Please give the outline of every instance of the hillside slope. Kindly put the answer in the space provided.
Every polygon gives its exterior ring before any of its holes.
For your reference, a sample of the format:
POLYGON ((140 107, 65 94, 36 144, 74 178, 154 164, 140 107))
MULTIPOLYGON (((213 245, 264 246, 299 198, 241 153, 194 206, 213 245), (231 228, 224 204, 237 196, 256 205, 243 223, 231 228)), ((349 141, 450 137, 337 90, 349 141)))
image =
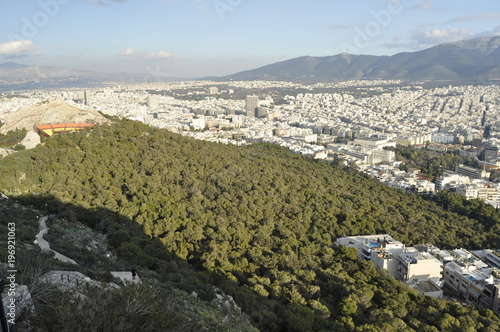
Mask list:
MULTIPOLYGON (((295 155, 283 148, 266 144, 240 148, 193 140, 127 120, 114 125, 96 127, 90 134, 78 133, 62 134, 48 139, 44 145, 0 160, 0 190, 11 192, 29 190, 40 200, 47 194, 88 211, 108 210, 139 223, 147 236, 159 239, 172 254, 172 258, 213 274, 208 280, 232 295, 258 328, 265 331, 303 331, 377 329, 450 331, 459 328, 488 331, 500 328, 498 317, 455 304, 421 297, 376 270, 371 263, 358 261, 354 251, 336 247, 333 241, 344 234, 389 233, 407 244, 432 243, 444 247, 498 247, 500 240, 499 223, 483 223, 446 211, 434 204, 389 188, 342 168, 295 155)), ((103 212, 98 218, 81 215, 88 225, 107 230, 118 254, 126 256, 136 264, 156 269, 154 261, 134 239, 136 231, 126 229, 119 219, 103 212)))

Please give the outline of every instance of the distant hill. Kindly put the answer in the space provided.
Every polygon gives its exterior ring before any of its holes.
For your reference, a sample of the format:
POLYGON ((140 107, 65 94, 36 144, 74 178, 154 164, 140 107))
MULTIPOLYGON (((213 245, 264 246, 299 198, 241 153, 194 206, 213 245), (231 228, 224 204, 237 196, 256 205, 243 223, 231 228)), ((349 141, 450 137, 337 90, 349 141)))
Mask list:
POLYGON ((332 56, 318 57, 307 56, 296 58, 254 69, 219 78, 223 80, 290 80, 313 81, 340 81, 356 79, 392 79, 415 80, 479 80, 484 81, 500 79, 500 36, 496 37, 472 39, 451 43, 442 44, 420 51, 399 53, 392 56, 382 56, 356 55, 344 53, 332 56))
POLYGON ((78 86, 82 86, 110 81, 113 77, 113 75, 103 73, 99 73, 87 71, 82 71, 66 68, 51 66, 31 66, 20 64, 13 62, 0 63, 0 88, 9 89, 21 89, 44 88, 57 87, 78 86))
POLYGON ((25 68, 29 66, 21 64, 20 64, 13 62, 8 62, 0 64, 0 69, 9 69, 11 70, 25 68))
POLYGON ((54 88, 97 86, 105 84, 128 83, 137 83, 147 81, 179 81, 179 78, 167 77, 152 77, 148 72, 140 73, 105 73, 89 71, 85 71, 53 66, 25 65, 13 62, 0 63, 0 91, 14 89, 14 90, 54 88))

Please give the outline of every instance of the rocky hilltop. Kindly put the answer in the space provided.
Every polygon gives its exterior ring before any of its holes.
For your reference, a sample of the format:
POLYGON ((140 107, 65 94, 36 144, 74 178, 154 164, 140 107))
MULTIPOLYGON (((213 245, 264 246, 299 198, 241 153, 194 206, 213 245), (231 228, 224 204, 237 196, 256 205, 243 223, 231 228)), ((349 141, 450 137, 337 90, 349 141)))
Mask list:
POLYGON ((50 100, 19 110, 11 115, 0 129, 0 134, 4 134, 10 131, 18 129, 26 129, 28 133, 22 143, 27 148, 32 148, 41 142, 38 135, 33 128, 35 125, 46 124, 73 123, 107 123, 109 120, 94 110, 84 110, 69 104, 62 100, 50 100))
POLYGON ((70 123, 78 123, 82 122, 87 123, 104 123, 109 121, 104 116, 93 110, 84 110, 71 105, 62 100, 48 100, 40 103, 34 106, 27 107, 16 112, 9 117, 4 125, 0 129, 0 133, 6 133, 12 130, 21 129, 32 130, 34 125, 45 124, 70 123))

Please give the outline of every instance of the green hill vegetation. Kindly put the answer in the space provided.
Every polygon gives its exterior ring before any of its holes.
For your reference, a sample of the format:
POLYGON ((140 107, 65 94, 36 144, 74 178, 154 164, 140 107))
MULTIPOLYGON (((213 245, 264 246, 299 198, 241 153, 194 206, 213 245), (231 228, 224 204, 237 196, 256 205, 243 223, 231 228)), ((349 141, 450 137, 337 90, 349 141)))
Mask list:
POLYGON ((4 134, 0 134, 0 148, 8 148, 17 146, 23 140, 26 135, 27 131, 23 129, 16 129, 18 130, 7 132, 9 133, 4 134))
MULTIPOLYGON (((11 326, 11 331, 32 331, 41 332, 48 331, 171 331, 175 332, 190 331, 233 331, 252 332, 257 331, 230 298, 208 284, 203 284, 196 277, 197 273, 184 264, 177 265, 175 276, 166 278, 146 269, 139 269, 141 276, 141 284, 124 284, 119 278, 114 278, 109 271, 124 270, 130 271, 131 263, 123 259, 109 261, 105 253, 100 250, 88 250, 85 244, 95 239, 88 239, 91 234, 101 242, 106 242, 106 237, 93 231, 79 223, 71 209, 51 215, 49 232, 45 238, 50 241, 52 247, 86 264, 79 266, 52 259, 52 254, 41 252, 39 247, 33 245, 33 240, 38 232, 38 220, 43 212, 20 204, 11 200, 0 199, 0 234, 8 234, 7 223, 16 224, 16 283, 28 286, 35 310, 31 311, 25 310, 15 325, 11 326), (56 287, 43 281, 43 275, 51 270, 64 271, 79 271, 101 283, 101 287, 82 285, 71 289, 56 287), (110 281, 121 287, 110 287, 110 281)), ((0 262, 7 262, 7 239, 2 236, 0 240, 0 262)), ((6 268, 0 265, 0 279, 6 279, 6 268)))
POLYGON ((20 202, 48 209, 55 214, 73 212, 81 223, 107 234, 110 247, 120 258, 172 282, 191 278, 190 285, 212 284, 231 295, 257 328, 266 331, 494 331, 500 330, 500 319, 491 312, 418 295, 369 263, 358 261, 355 250, 334 245, 336 237, 347 235, 389 233, 406 244, 431 243, 444 248, 463 247, 469 248, 500 247, 500 232, 498 218, 493 219, 471 213, 465 217, 433 202, 386 187, 339 165, 311 160, 274 145, 260 144, 244 147, 226 146, 194 140, 127 120, 105 125, 86 132, 61 134, 48 139, 43 146, 0 159, 0 190, 16 197, 20 202))

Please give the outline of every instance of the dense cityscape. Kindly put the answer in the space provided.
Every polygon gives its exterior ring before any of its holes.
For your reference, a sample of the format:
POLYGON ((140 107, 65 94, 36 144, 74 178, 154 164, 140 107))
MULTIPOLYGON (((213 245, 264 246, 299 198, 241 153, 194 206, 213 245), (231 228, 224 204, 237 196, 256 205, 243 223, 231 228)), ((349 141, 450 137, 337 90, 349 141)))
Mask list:
POLYGON ((489 181, 491 174, 500 168, 498 148, 500 141, 500 120, 498 110, 500 106, 499 87, 495 85, 424 88, 422 83, 404 84, 400 81, 353 81, 338 83, 308 85, 286 82, 241 82, 221 83, 197 81, 199 82, 160 83, 81 90, 51 91, 35 91, 20 93, 2 93, 0 119, 6 121, 19 109, 35 105, 49 99, 60 99, 84 109, 100 111, 105 114, 137 120, 158 128, 164 128, 198 139, 227 144, 245 145, 254 142, 268 142, 287 147, 294 152, 325 160, 341 157, 347 162, 356 165, 365 173, 392 187, 420 193, 432 194, 439 190, 451 190, 470 198, 481 198, 496 206, 500 203, 499 185, 489 181), (397 145, 418 147, 435 154, 455 153, 466 158, 481 160, 482 169, 474 169, 463 165, 447 171, 433 182, 418 170, 405 171, 400 169, 401 160, 395 160, 395 152, 385 148, 397 145), (267 91, 259 94, 245 95, 247 91, 267 91))

